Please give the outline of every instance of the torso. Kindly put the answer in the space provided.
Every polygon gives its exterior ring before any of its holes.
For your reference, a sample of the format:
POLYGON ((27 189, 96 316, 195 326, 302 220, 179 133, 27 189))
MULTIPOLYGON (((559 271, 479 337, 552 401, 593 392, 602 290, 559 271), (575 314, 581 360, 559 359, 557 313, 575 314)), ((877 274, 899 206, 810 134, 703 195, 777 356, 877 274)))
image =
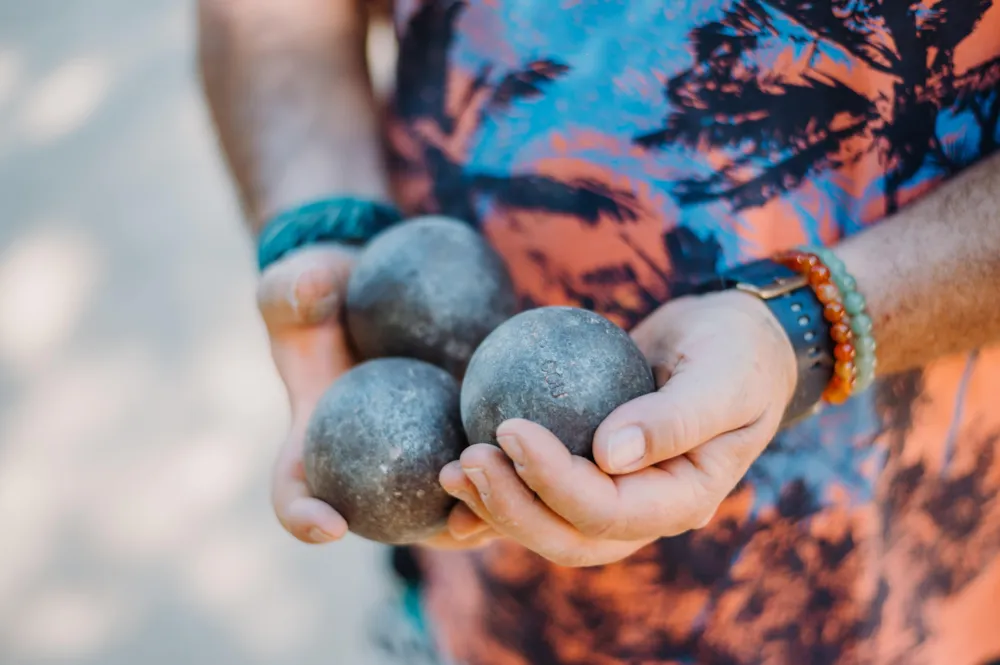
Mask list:
MULTIPOLYGON (((510 265, 525 306, 562 303, 592 308, 629 328, 666 300, 683 274, 732 265, 804 242, 833 243, 881 219, 995 149, 1000 115, 1000 5, 989 0, 908 2, 707 0, 695 2, 576 0, 470 0, 466 2, 396 0, 401 44, 398 91, 389 128, 399 200, 409 212, 443 212, 477 224, 510 265)), ((983 665, 1000 652, 1000 350, 991 347, 883 381, 866 393, 778 436, 706 530, 661 541, 618 564, 595 569, 560 569, 508 542, 471 554, 422 553, 427 605, 444 650, 468 665, 609 665, 618 663, 983 665)))

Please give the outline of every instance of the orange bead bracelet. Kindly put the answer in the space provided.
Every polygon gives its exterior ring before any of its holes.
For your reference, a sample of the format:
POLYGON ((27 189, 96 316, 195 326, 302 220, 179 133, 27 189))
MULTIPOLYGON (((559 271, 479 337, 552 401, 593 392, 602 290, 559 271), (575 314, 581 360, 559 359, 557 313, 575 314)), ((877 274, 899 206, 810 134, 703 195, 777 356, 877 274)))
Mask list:
POLYGON ((817 298, 824 307, 824 318, 831 323, 830 335, 835 344, 834 351, 835 362, 834 374, 823 395, 823 400, 833 404, 843 404, 854 391, 857 378, 857 371, 855 360, 854 336, 850 326, 850 318, 846 310, 840 290, 832 280, 830 270, 815 254, 800 250, 790 250, 775 257, 775 261, 806 277, 817 298))

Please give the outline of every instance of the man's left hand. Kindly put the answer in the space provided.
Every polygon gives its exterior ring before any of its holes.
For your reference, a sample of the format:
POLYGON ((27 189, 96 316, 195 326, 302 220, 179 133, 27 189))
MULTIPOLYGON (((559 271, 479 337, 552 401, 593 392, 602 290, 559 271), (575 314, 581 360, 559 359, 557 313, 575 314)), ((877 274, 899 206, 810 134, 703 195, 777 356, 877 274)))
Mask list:
POLYGON ((633 330, 633 337, 654 367, 660 389, 617 408, 601 425, 594 438, 594 462, 574 455, 549 431, 527 420, 508 420, 497 429, 501 449, 488 444, 475 444, 441 471, 441 484, 495 531, 561 566, 591 566, 619 561, 653 541, 704 527, 775 435, 796 385, 796 362, 790 341, 766 306, 753 296, 734 291, 675 300, 660 308, 633 330))

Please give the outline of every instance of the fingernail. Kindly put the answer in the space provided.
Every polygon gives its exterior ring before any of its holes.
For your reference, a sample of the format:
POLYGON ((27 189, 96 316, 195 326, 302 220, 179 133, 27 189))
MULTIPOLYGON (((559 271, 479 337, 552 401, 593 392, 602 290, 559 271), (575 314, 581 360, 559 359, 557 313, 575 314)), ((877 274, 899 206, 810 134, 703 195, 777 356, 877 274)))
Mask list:
POLYGON ((481 496, 486 497, 489 493, 489 482, 483 470, 479 468, 466 468, 464 471, 469 480, 474 484, 481 496))
POLYGON ((645 456, 646 446, 644 434, 641 428, 634 426, 630 426, 619 431, 612 435, 609 444, 609 463, 612 470, 622 470, 630 467, 641 460, 645 456))
POLYGON ((519 466, 523 466, 523 451, 519 438, 513 435, 503 435, 498 438, 498 443, 515 465, 519 466))
POLYGON ((311 540, 317 543, 324 543, 329 542, 335 539, 334 537, 318 528, 315 527, 310 530, 309 535, 311 540))

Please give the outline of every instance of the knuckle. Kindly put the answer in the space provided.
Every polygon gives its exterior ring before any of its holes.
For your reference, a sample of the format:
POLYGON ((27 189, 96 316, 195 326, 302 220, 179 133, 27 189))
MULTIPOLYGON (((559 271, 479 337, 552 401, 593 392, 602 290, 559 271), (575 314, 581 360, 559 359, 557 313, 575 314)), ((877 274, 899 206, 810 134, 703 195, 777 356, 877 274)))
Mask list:
POLYGON ((709 523, 714 516, 718 506, 714 504, 711 507, 698 509, 687 515, 683 521, 677 525, 677 529, 675 535, 682 533, 700 529, 709 523))
POLYGON ((488 510, 494 524, 501 529, 513 527, 517 526, 518 522, 515 509, 511 502, 499 495, 491 494, 484 499, 484 504, 488 510))
POLYGON ((494 524, 501 529, 509 529, 517 526, 517 521, 513 516, 506 512, 499 512, 491 509, 491 516, 492 514, 494 524))
POLYGON ((304 272, 298 276, 291 292, 291 304, 296 319, 302 324, 311 324, 326 320, 340 310, 342 285, 340 280, 325 271, 313 270, 304 272))
POLYGON ((681 414, 675 413, 665 417, 653 426, 650 433, 650 445, 654 456, 661 460, 671 459, 684 450, 684 442, 689 440, 695 429, 689 421, 691 417, 681 414))
POLYGON ((601 514, 596 514, 581 518, 575 526, 584 535, 590 538, 597 539, 606 539, 611 537, 621 528, 615 515, 601 514))
POLYGON ((524 465, 520 467, 519 472, 532 487, 537 491, 551 490, 559 485, 559 474, 557 474, 550 464, 541 463, 529 457, 525 461, 524 465))
POLYGON ((687 530, 691 531, 701 529, 707 526, 711 522, 715 515, 718 507, 713 507, 712 509, 700 511, 695 517, 692 523, 687 530))

